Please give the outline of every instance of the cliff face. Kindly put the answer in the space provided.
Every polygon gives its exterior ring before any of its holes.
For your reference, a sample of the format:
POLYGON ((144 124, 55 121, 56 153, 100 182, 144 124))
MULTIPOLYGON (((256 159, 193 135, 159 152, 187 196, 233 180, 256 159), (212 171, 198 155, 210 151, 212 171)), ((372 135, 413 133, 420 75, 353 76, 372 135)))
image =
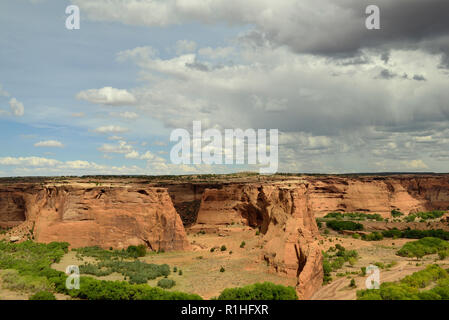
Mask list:
POLYGON ((433 210, 447 210, 449 206, 449 179, 445 176, 427 177, 403 176, 395 177, 362 177, 354 178, 338 177, 308 178, 304 180, 308 188, 309 200, 309 205, 316 217, 321 217, 332 211, 349 212, 365 212, 378 213, 386 217, 390 216, 391 210, 397 209, 407 214, 420 211, 433 210))
POLYGON ((313 213, 309 208, 307 188, 303 185, 293 188, 286 188, 269 185, 236 185, 224 187, 220 190, 208 189, 204 192, 197 223, 216 224, 239 222, 258 228, 263 235, 263 257, 276 272, 281 272, 291 276, 297 277, 297 294, 302 299, 308 299, 321 284, 323 276, 321 251, 318 244, 320 237, 313 213))
POLYGON ((181 219, 176 212, 166 189, 156 188, 148 188, 144 189, 120 187, 103 187, 88 188, 70 185, 72 186, 34 187, 21 190, 17 187, 13 190, 0 190, 0 194, 8 194, 7 198, 2 196, 2 204, 0 214, 3 220, 9 219, 7 212, 13 212, 16 219, 22 218, 22 224, 12 231, 14 236, 23 237, 32 230, 35 240, 39 242, 66 241, 70 243, 72 247, 80 247, 97 245, 106 248, 125 248, 131 245, 145 244, 152 250, 186 250, 190 248, 181 219))

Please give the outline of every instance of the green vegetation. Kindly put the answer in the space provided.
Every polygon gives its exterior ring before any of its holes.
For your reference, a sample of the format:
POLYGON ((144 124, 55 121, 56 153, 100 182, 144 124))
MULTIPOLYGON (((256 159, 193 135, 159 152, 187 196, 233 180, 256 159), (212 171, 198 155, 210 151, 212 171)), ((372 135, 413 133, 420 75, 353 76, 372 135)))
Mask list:
POLYGON ((48 291, 40 291, 36 293, 35 294, 30 296, 29 299, 30 300, 56 300, 56 298, 53 293, 52 293, 48 291))
POLYGON ((369 241, 376 241, 383 240, 384 237, 382 233, 378 232, 373 232, 369 234, 362 234, 362 240, 369 241))
POLYGON ((341 231, 345 230, 356 231, 363 230, 363 226, 362 224, 350 221, 335 220, 331 220, 331 221, 326 222, 327 227, 328 227, 336 231, 341 231))
POLYGON ((435 264, 427 266, 428 267, 423 270, 416 272, 411 275, 407 276, 401 280, 396 282, 385 282, 380 285, 380 289, 370 289, 357 291, 357 299, 360 300, 449 300, 449 277, 448 272, 435 264), (422 290, 433 284, 435 284, 434 288, 427 290, 422 290))
POLYGON ((400 217, 404 215, 403 213, 399 211, 394 209, 395 210, 391 210, 391 214, 393 218, 396 218, 400 217))
POLYGON ((246 244, 245 241, 242 241, 240 245, 240 248, 244 248, 246 244))
POLYGON ((430 237, 426 237, 419 240, 406 243, 397 253, 397 255, 407 257, 414 257, 421 258, 425 255, 433 254, 437 253, 441 251, 445 251, 449 250, 449 244, 447 241, 437 238, 430 237))
POLYGON ((221 265, 220 271, 221 273, 225 272, 225 268, 222 266, 221 265))
POLYGON ((222 245, 220 249, 222 251, 226 251, 227 249, 225 245, 222 245))
MULTIPOLYGON (((125 281, 105 281, 83 276, 80 277, 80 289, 76 289, 70 290, 66 289, 66 283, 67 275, 63 272, 52 269, 49 265, 59 262, 62 257, 68 250, 68 243, 59 243, 53 242, 49 244, 43 244, 27 241, 20 243, 8 243, 4 241, 0 241, 0 269, 14 269, 15 271, 9 273, 18 275, 21 279, 25 279, 28 286, 33 280, 39 283, 46 282, 45 289, 38 286, 31 290, 44 291, 52 291, 68 295, 75 298, 94 300, 178 300, 202 299, 198 295, 166 290, 151 287, 146 284, 131 284, 125 281)), ((105 250, 101 252, 95 251, 102 256, 111 251, 105 250)), ((2 270, 2 275, 6 272, 2 270)), ((25 291, 29 287, 24 287, 25 291)))
POLYGON ((232 288, 224 289, 218 298, 218 300, 297 300, 298 298, 295 289, 292 287, 287 287, 282 285, 278 285, 268 282, 258 283, 238 288, 232 288))
POLYGON ((170 279, 169 279, 163 278, 165 279, 160 279, 157 284, 159 288, 160 287, 165 289, 169 289, 175 286, 176 282, 174 280, 170 279))
POLYGON ((93 246, 91 247, 87 247, 75 249, 72 250, 77 252, 77 258, 81 258, 82 256, 91 257, 99 260, 122 259, 131 259, 143 256, 145 256, 146 250, 145 246, 130 246, 125 250, 105 250, 97 246, 93 246))
POLYGON ((427 220, 441 218, 444 214, 445 213, 444 211, 434 210, 433 211, 425 212, 420 212, 416 213, 416 216, 424 220, 427 220))
POLYGON ((351 279, 349 286, 349 287, 353 288, 357 287, 355 281, 355 279, 351 279))
POLYGON ((356 213, 348 213, 332 212, 327 214, 324 218, 330 218, 338 220, 346 219, 349 220, 358 220, 362 221, 367 220, 384 221, 380 214, 371 214, 355 212, 356 213))
POLYGON ((323 271, 324 273, 323 284, 326 284, 332 281, 331 272, 336 271, 342 268, 345 262, 349 262, 352 266, 357 261, 358 255, 357 251, 353 250, 347 250, 338 243, 335 247, 331 247, 327 252, 323 252, 323 271))

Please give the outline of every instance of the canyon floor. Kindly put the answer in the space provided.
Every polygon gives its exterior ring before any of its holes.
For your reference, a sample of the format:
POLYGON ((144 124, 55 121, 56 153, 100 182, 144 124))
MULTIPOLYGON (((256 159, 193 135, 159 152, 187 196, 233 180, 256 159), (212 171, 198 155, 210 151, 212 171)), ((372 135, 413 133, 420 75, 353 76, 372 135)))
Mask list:
MULTIPOLYGON (((183 274, 172 273, 169 278, 176 281, 176 286, 170 289, 190 293, 195 293, 206 299, 217 297, 225 288, 236 287, 267 281, 288 286, 296 286, 296 279, 272 271, 261 258, 261 237, 256 235, 256 229, 238 225, 223 226, 221 227, 204 225, 199 228, 187 229, 187 236, 192 246, 193 251, 175 251, 150 254, 138 259, 147 263, 162 264, 167 264, 172 268, 176 266, 183 274), (223 245, 227 248, 224 252, 220 250, 223 245), (241 241, 245 241, 245 246, 241 248, 241 241), (205 234, 200 230, 208 230, 205 234), (212 253, 210 248, 216 248, 212 253), (220 273, 222 267, 226 270, 220 273)), ((57 264, 52 265, 56 269, 62 271, 69 265, 78 265, 83 263, 76 256, 75 252, 71 251, 57 264)), ((121 280, 125 278, 120 274, 115 273, 110 275, 96 278, 106 280, 121 280)), ((158 279, 148 281, 149 285, 156 286, 158 279)), ((84 258, 83 261, 89 261, 84 258)))
MULTIPOLYGON (((338 175, 287 175, 265 176, 243 173, 231 175, 215 175, 172 177, 90 177, 14 178, 0 179, 0 240, 19 242, 29 239, 37 242, 66 241, 74 248, 98 245, 104 249, 125 249, 131 245, 146 245, 148 250, 147 256, 138 259, 146 263, 163 264, 182 270, 182 276, 175 272, 169 276, 177 283, 171 290, 197 294, 206 299, 217 297, 225 289, 267 281, 293 287, 307 299, 331 300, 356 299, 357 290, 364 289, 366 276, 361 274, 361 268, 372 264, 385 265, 380 271, 380 282, 398 280, 435 262, 445 268, 449 268, 449 259, 437 260, 437 255, 429 255, 419 259, 396 256, 396 252, 411 239, 388 239, 377 241, 366 241, 317 226, 316 218, 320 219, 330 212, 360 212, 381 215, 384 221, 364 221, 365 232, 410 228, 419 230, 442 229, 449 232, 448 214, 438 221, 404 222, 404 218, 417 212, 436 210, 449 211, 449 180, 447 175, 338 175), (358 253, 358 260, 332 272, 332 282, 322 286, 322 261, 320 253, 337 244, 358 253), (392 219, 391 210, 401 210, 405 215, 400 219, 392 219), (354 278, 355 287, 349 285, 354 278)), ((69 251, 53 268, 63 272, 68 265, 79 265, 91 258, 79 259, 74 251, 69 251)), ((28 299, 28 294, 6 289, 0 284, 0 299, 28 299)), ((97 279, 124 280, 124 275, 114 273, 97 279)), ((66 295, 56 294, 57 299, 69 299, 66 295)), ((157 280, 149 280, 148 285, 157 286, 157 280)))

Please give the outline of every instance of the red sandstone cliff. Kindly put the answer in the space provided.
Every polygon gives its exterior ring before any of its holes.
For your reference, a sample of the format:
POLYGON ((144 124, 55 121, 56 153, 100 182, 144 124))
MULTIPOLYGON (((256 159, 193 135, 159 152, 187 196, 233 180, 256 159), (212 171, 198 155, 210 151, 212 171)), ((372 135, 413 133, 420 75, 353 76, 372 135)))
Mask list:
POLYGON ((101 187, 87 188, 82 186, 70 185, 71 186, 23 187, 17 186, 0 191, 1 196, 0 205, 0 222, 7 226, 20 225, 13 231, 13 235, 23 236, 32 231, 35 240, 39 242, 64 241, 69 242, 72 247, 80 247, 97 245, 106 248, 125 248, 130 245, 146 244, 151 250, 185 250, 190 248, 181 219, 174 209, 171 199, 166 190, 161 188, 101 187), (11 218, 16 219, 11 224, 11 218))
POLYGON ((224 187, 220 190, 212 189, 205 189, 198 217, 198 223, 217 224, 236 222, 242 222, 253 227, 258 227, 263 235, 263 257, 276 272, 281 272, 291 276, 297 277, 297 294, 302 299, 307 299, 320 287, 323 279, 322 256, 318 243, 320 237, 313 213, 308 206, 307 188, 303 185, 293 188, 285 188, 277 186, 256 185, 233 185, 224 187))

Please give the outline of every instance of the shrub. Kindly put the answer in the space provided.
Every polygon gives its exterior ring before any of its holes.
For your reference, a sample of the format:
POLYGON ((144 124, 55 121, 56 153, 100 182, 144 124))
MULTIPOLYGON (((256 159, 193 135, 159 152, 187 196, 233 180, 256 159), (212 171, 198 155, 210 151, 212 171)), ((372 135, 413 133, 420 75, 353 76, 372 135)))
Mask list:
POLYGON ((133 257, 137 258, 138 257, 144 257, 146 254, 146 247, 143 245, 134 246, 132 245, 127 248, 126 252, 133 257))
POLYGON ((173 268, 173 272, 176 273, 178 269, 177 268, 175 265, 173 268))
POLYGON ((384 237, 382 233, 378 232, 373 232, 369 234, 362 234, 362 239, 366 241, 378 241, 383 240, 384 237))
POLYGON ((432 254, 449 249, 449 243, 441 239, 437 238, 430 237, 426 237, 419 240, 406 243, 396 254, 400 256, 421 258, 425 255, 432 254))
POLYGON ((221 265, 220 271, 221 273, 225 272, 225 268, 222 266, 221 265))
POLYGON ((396 218, 397 217, 403 216, 403 213, 399 211, 394 209, 395 210, 391 210, 391 213, 392 217, 396 218))
POLYGON ((183 276, 183 274, 182 270, 179 270, 178 274, 181 276, 182 274, 183 276))
POLYGON ((224 245, 222 245, 220 249, 222 252, 227 250, 226 246, 224 245))
POLYGON ((268 282, 258 283, 238 288, 228 288, 222 291, 222 292, 218 298, 218 300, 296 300, 298 299, 296 291, 293 287, 287 287, 282 285, 278 285, 268 282))
POLYGON ((366 267, 361 267, 361 272, 362 276, 365 276, 366 274, 366 267))
POLYGON ((56 300, 56 298, 53 293, 52 293, 48 291, 40 291, 29 297, 29 300, 56 300))
POLYGON ((328 227, 336 231, 348 230, 352 231, 356 231, 363 230, 363 226, 362 224, 350 221, 344 221, 332 220, 327 222, 326 223, 327 227, 328 227))
POLYGON ((355 279, 351 279, 349 287, 350 286, 352 288, 353 288, 357 287, 355 281, 355 279))
POLYGON ((210 250, 210 252, 214 252, 215 251, 215 247, 212 247, 210 250))
POLYGON ((244 248, 246 244, 245 241, 242 241, 240 245, 240 248, 244 248))
POLYGON ((157 284, 159 288, 160 287, 165 289, 169 289, 175 286, 176 282, 174 280, 170 279, 168 279, 164 278, 164 279, 159 280, 157 284))

